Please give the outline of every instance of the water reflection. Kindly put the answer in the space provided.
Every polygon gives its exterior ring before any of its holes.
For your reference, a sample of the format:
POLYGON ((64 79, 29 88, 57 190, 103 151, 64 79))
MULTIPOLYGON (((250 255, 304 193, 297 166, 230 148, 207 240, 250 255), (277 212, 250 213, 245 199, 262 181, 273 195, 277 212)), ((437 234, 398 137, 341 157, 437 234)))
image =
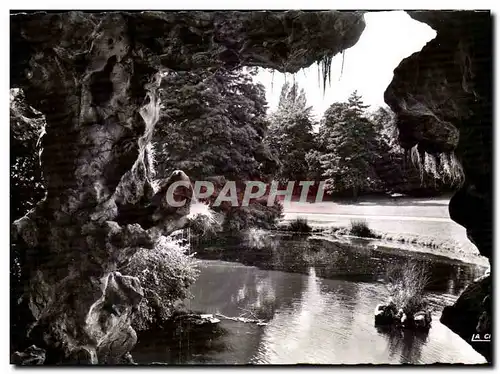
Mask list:
MULTIPOLYGON (((432 327, 427 335, 406 331, 377 330, 373 322, 373 311, 377 303, 387 297, 387 291, 381 283, 356 282, 339 279, 324 279, 319 276, 321 269, 311 266, 302 274, 260 269, 233 263, 217 261, 203 261, 201 265, 201 276, 192 288, 193 298, 186 303, 190 309, 205 313, 219 313, 234 317, 248 313, 269 322, 267 326, 223 320, 214 332, 192 330, 184 335, 184 339, 164 339, 160 341, 154 336, 147 337, 139 335, 139 343, 132 355, 140 362, 151 362, 155 361, 190 364, 200 363, 241 364, 286 364, 305 363, 328 364, 353 364, 366 363, 381 364, 453 362, 468 363, 484 363, 484 358, 472 349, 466 342, 439 323, 439 312, 434 313, 432 327)), ((457 297, 431 292, 430 296, 437 310, 457 297)))
POLYGON ((150 364, 154 363, 169 364, 198 363, 208 364, 211 363, 217 363, 217 357, 221 357, 228 349, 228 340, 225 338, 232 333, 223 326, 219 324, 206 324, 202 326, 197 326, 188 318, 179 318, 173 320, 161 331, 153 330, 155 331, 144 332, 139 334, 138 342, 133 353, 135 361, 141 364, 150 364))
POLYGON ((485 267, 436 256, 430 254, 391 249, 380 247, 376 248, 368 246, 344 244, 315 238, 307 239, 303 237, 290 235, 277 235, 259 241, 258 246, 251 237, 246 241, 226 246, 217 251, 209 251, 201 249, 198 253, 200 258, 240 262, 244 264, 257 266, 263 269, 269 269, 308 274, 310 267, 315 267, 318 276, 323 278, 338 279, 365 282, 377 282, 384 281, 388 264, 404 264, 410 258, 424 265, 430 271, 431 281, 427 287, 428 291, 458 295, 474 279, 484 274, 485 267))
POLYGON ((388 343, 389 356, 391 360, 399 358, 399 362, 402 364, 415 364, 420 363, 422 348, 428 341, 429 331, 417 331, 406 329, 401 329, 390 326, 388 327, 376 327, 378 333, 386 338, 388 343))
POLYGON ((272 322, 266 329, 256 356, 252 360, 253 363, 286 363, 285 360, 297 357, 298 350, 301 350, 303 345, 311 339, 310 333, 315 331, 311 327, 315 317, 324 313, 324 300, 322 299, 314 268, 310 268, 306 282, 306 286, 301 295, 289 308, 281 309, 275 314, 272 322), (276 333, 275 329, 279 329, 279 334, 276 333), (276 337, 280 341, 275 341, 276 337))
POLYGON ((331 363, 335 356, 334 350, 324 349, 318 349, 319 345, 333 348, 340 346, 348 340, 347 331, 353 331, 355 319, 355 305, 345 301, 349 299, 359 301, 357 294, 358 284, 347 282, 338 283, 325 289, 321 279, 317 277, 315 268, 310 266, 305 286, 300 297, 288 308, 278 310, 270 324, 266 328, 257 352, 251 362, 256 363, 279 364, 314 363, 331 363), (343 313, 338 313, 339 307, 344 307, 343 313))
POLYGON ((138 362, 149 363, 154 361, 186 364, 209 363, 236 364, 256 363, 288 364, 303 363, 331 364, 390 363, 433 363, 437 362, 482 363, 486 361, 464 341, 438 322, 442 307, 452 304, 468 283, 485 272, 483 267, 423 254, 362 246, 353 246, 322 240, 308 240, 303 237, 288 236, 268 237, 256 240, 198 252, 203 258, 236 261, 253 266, 246 266, 234 262, 202 261, 200 277, 191 289, 193 297, 185 302, 187 308, 196 312, 218 314, 233 317, 243 316, 268 321, 267 326, 225 320, 210 329, 200 330, 189 325, 173 324, 172 333, 162 334, 139 335, 139 343, 133 353, 138 362), (409 331, 376 329, 373 323, 373 311, 376 305, 389 296, 383 282, 388 264, 403 264, 410 258, 427 266, 431 276, 427 297, 433 310, 433 325, 428 334, 409 331))

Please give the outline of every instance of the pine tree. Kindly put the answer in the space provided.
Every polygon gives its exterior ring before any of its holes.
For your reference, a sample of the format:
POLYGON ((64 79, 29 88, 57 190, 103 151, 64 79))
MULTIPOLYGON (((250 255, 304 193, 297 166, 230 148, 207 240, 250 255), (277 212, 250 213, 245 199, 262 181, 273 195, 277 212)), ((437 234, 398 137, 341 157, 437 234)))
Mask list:
POLYGON ((326 182, 327 193, 350 191, 355 198, 360 192, 375 191, 381 189, 381 183, 375 170, 374 165, 380 157, 377 130, 372 121, 365 117, 365 111, 367 106, 363 104, 361 96, 359 96, 355 90, 346 103, 333 103, 325 113, 319 132, 320 141, 325 151, 320 157, 320 162, 326 182))
POLYGON ((269 116, 270 126, 266 139, 266 143, 279 160, 279 169, 275 179, 282 181, 301 180, 305 180, 309 174, 308 165, 306 161, 306 156, 310 150, 314 148, 314 140, 312 132, 314 122, 311 112, 311 107, 307 105, 306 93, 302 88, 299 92, 298 84, 294 84, 290 85, 288 82, 283 85, 277 110, 269 116))

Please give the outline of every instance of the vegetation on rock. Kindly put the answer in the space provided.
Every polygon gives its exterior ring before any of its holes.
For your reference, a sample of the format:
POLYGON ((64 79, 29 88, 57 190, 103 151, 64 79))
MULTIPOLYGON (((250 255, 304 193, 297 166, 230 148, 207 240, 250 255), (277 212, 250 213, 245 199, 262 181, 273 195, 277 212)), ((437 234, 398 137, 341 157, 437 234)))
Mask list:
POLYGON ((426 306, 425 295, 425 289, 430 280, 428 271, 423 264, 415 261, 408 261, 407 263, 388 266, 386 278, 387 282, 386 284, 392 300, 398 309, 402 309, 407 315, 413 315, 426 306))
POLYGON ((140 331, 160 328, 172 315, 177 301, 183 300, 189 296, 188 289, 196 279, 198 272, 194 259, 186 253, 188 249, 185 243, 180 239, 175 240, 169 237, 160 239, 154 249, 141 249, 133 256, 124 271, 138 277, 144 290, 144 297, 139 305, 133 321, 133 327, 140 331))

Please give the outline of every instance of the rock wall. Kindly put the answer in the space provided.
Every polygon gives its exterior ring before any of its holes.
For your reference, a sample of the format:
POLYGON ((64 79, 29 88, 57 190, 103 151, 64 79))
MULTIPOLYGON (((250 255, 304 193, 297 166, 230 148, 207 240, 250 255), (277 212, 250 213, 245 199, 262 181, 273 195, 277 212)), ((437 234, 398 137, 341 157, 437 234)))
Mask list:
MULTIPOLYGON (((417 11, 408 13, 416 20, 426 23, 437 31, 437 36, 420 51, 403 60, 394 72, 394 77, 385 93, 385 101, 396 114, 400 143, 404 147, 411 150, 418 160, 428 159, 442 173, 456 180, 460 187, 450 202, 449 211, 452 219, 466 228, 468 237, 478 248, 482 255, 492 259, 493 234, 493 194, 492 161, 493 118, 492 105, 492 20, 489 12, 461 11, 417 11)), ((445 310, 442 321, 471 344, 490 361, 492 357, 492 344, 478 344, 471 342, 472 333, 478 332, 478 321, 486 315, 491 316, 491 303, 481 303, 491 292, 491 287, 477 287, 478 282, 484 285, 492 281, 488 277, 471 285, 452 308, 445 310)), ((481 327, 482 333, 491 332, 491 325, 481 327)))
MULTIPOLYGON (((327 68, 332 56, 355 44, 364 29, 363 13, 353 12, 116 12, 103 13, 81 12, 15 14, 11 16, 11 86, 22 88, 30 105, 44 114, 46 123, 41 159, 47 195, 32 211, 12 224, 12 240, 20 251, 25 294, 22 300, 31 317, 23 352, 14 354, 13 361, 19 364, 53 364, 62 363, 101 364, 131 363, 130 351, 136 342, 136 334, 129 324, 135 309, 144 294, 138 279, 120 273, 121 266, 140 248, 152 248, 161 235, 168 235, 185 224, 188 209, 169 207, 164 198, 164 189, 154 190, 148 165, 148 147, 159 112, 158 88, 161 68, 182 69, 201 68, 216 69, 220 66, 255 65, 293 73, 317 60, 327 68)), ((183 172, 176 172, 161 186, 165 186, 179 178, 187 179, 183 172)))

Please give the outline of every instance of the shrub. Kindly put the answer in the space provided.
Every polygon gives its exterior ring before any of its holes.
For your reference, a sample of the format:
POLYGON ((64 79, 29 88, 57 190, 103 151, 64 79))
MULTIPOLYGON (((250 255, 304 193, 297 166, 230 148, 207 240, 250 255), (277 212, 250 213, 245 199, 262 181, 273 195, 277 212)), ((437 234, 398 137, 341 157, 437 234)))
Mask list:
POLYGON ((352 235, 367 238, 375 238, 376 236, 374 232, 369 228, 367 222, 363 220, 359 220, 355 221, 350 221, 349 233, 352 235))
POLYGON ((288 231, 306 233, 310 233, 312 230, 311 226, 309 226, 307 219, 301 218, 297 218, 297 219, 291 222, 288 226, 288 231))
POLYGON ((408 262, 396 264, 390 264, 387 270, 387 287, 390 293, 391 298, 398 308, 402 308, 407 315, 412 315, 422 309, 426 303, 424 298, 425 288, 428 284, 430 279, 427 269, 421 263, 414 261, 408 261, 408 262))
POLYGON ((173 314, 175 303, 189 296, 188 289, 195 282, 198 272, 194 259, 185 253, 187 246, 181 244, 181 240, 173 240, 169 238, 162 238, 154 249, 141 249, 133 256, 126 270, 128 274, 139 278, 144 291, 144 297, 140 304, 134 318, 133 325, 138 331, 146 330, 160 326, 173 314))
POLYGON ((197 243, 201 241, 208 241, 216 237, 222 230, 222 224, 224 220, 224 216, 222 213, 218 213, 211 209, 208 204, 197 202, 190 206, 190 214, 188 215, 189 223, 189 233, 191 241, 197 243))
POLYGON ((225 217, 223 225, 223 231, 229 233, 242 231, 251 228, 259 228, 267 230, 273 229, 283 214, 283 207, 280 203, 276 203, 272 206, 268 206, 265 201, 255 201, 247 206, 235 207, 230 207, 225 210, 225 217))

